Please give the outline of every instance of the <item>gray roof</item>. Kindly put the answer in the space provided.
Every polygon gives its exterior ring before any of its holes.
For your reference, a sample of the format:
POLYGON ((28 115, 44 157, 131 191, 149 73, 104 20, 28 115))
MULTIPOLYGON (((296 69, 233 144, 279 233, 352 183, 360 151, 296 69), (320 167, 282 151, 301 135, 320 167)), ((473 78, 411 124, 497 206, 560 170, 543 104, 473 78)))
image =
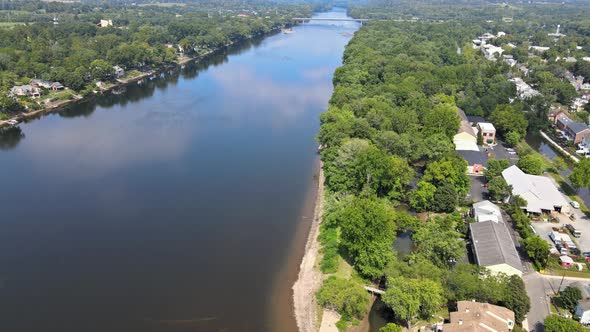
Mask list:
POLYGON ((507 264, 523 272, 523 269, 520 258, 516 250, 513 240, 505 223, 498 223, 491 221, 470 223, 471 236, 473 243, 474 252, 478 265, 483 266, 491 266, 501 264, 507 264))
POLYGON ((581 132, 587 129, 589 129, 589 127, 583 123, 576 121, 572 121, 566 124, 566 126, 576 134, 581 132))
POLYGON ((590 310, 590 299, 586 298, 586 299, 579 300, 578 304, 577 306, 585 312, 586 311, 590 310))
POLYGON ((457 150, 457 153, 463 157, 468 163, 470 165, 478 164, 486 166, 488 161, 488 155, 482 150, 484 149, 478 148, 480 149, 479 151, 465 150, 457 150))

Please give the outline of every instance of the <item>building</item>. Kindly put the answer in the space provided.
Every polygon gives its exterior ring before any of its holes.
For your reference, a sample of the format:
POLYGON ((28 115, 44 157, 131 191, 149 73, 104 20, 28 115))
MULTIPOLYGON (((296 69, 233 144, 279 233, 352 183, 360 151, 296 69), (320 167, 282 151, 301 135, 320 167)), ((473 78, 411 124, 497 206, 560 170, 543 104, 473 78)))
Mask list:
POLYGON ((31 86, 32 85, 22 85, 20 86, 14 86, 11 90, 9 94, 11 96, 25 96, 31 98, 37 98, 41 96, 39 88, 31 86))
POLYGON ((472 241, 473 250, 476 262, 480 266, 484 266, 494 274, 503 273, 509 276, 514 275, 522 276, 523 270, 522 264, 509 231, 505 223, 501 221, 486 220, 484 221, 470 224, 470 234, 472 241))
POLYGON ((514 165, 502 171, 502 175, 508 184, 512 186, 512 194, 522 196, 527 202, 527 206, 523 207, 528 213, 536 213, 534 214, 548 213, 555 211, 566 213, 570 211, 568 202, 549 178, 543 176, 531 175, 525 173, 514 165))
POLYGON ((580 323, 585 326, 586 326, 590 325, 590 298, 587 298, 580 300, 575 308, 575 315, 580 318, 580 323))
POLYGON ((573 140, 574 144, 578 144, 587 139, 584 137, 590 135, 590 127, 580 122, 572 120, 568 116, 560 115, 556 120, 556 125, 558 129, 562 130, 569 140, 573 140))
POLYGON ((453 141, 455 145, 455 149, 458 151, 479 151, 477 144, 477 136, 475 132, 463 110, 457 108, 457 113, 461 120, 461 124, 457 134, 453 137, 453 141))
POLYGON ((113 66, 114 72, 114 77, 117 78, 117 79, 123 77, 125 73, 124 69, 119 66, 113 66))
POLYGON ((445 332, 470 332, 475 331, 498 332, 506 332, 511 331, 514 327, 515 317, 514 312, 504 307, 494 305, 486 303, 481 303, 473 301, 457 301, 457 312, 450 312, 450 322, 443 325, 442 330, 445 332))
POLYGON ((569 114, 566 109, 555 107, 552 106, 551 109, 550 113, 548 115, 548 119, 552 124, 556 124, 558 120, 559 119, 563 117, 569 117, 569 114))
MULTIPOLYGON (((538 91, 534 89, 522 79, 518 77, 509 80, 514 83, 516 85, 517 93, 520 99, 524 100, 525 99, 531 98, 538 95, 542 95, 538 91)), ((526 77, 528 74, 528 69, 519 67, 519 70, 523 71, 523 73, 526 77)))
POLYGON ((102 20, 102 18, 98 24, 97 22, 97 27, 102 28, 108 27, 113 25, 112 20, 102 20))
POLYGON ((484 122, 480 122, 477 124, 478 132, 481 132, 483 139, 484 143, 488 144, 492 144, 496 142, 495 141, 496 130, 492 123, 484 122))
POLYGON ((492 61, 496 61, 498 56, 501 56, 504 51, 501 47, 498 47, 491 44, 483 44, 481 48, 484 55, 487 59, 492 61))
POLYGON ((487 200, 476 203, 474 203, 471 212, 473 218, 478 222, 492 221, 497 223, 500 222, 504 222, 500 208, 495 204, 487 200))
POLYGON ((533 50, 539 52, 545 52, 549 50, 551 48, 549 47, 535 46, 531 46, 530 45, 529 50, 533 50))

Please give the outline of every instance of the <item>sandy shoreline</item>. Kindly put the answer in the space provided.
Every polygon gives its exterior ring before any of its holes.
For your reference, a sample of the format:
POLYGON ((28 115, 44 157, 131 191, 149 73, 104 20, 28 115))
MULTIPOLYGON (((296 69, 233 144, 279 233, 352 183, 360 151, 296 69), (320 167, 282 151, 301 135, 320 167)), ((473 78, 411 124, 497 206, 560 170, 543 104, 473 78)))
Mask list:
POLYGON ((320 162, 317 189, 316 203, 314 209, 314 215, 305 248, 305 253, 301 263, 297 281, 293 284, 293 293, 294 313, 298 328, 300 332, 314 332, 318 330, 317 313, 317 303, 315 299, 315 294, 321 285, 322 279, 322 274, 316 267, 316 262, 319 255, 320 244, 317 239, 319 232, 319 227, 322 221, 324 197, 324 176, 321 162, 320 162))

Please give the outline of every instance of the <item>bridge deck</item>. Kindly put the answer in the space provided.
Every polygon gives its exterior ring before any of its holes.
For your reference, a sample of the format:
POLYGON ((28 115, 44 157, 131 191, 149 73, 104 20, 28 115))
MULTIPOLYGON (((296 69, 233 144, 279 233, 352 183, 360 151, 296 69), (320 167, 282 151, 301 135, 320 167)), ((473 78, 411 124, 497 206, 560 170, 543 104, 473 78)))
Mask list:
POLYGON ((365 22, 369 20, 367 19, 363 19, 343 18, 304 18, 294 17, 296 18, 292 18, 292 20, 299 21, 308 21, 312 20, 323 21, 348 21, 365 22))
POLYGON ((365 289, 370 292, 374 294, 384 295, 385 291, 380 289, 368 286, 364 286, 365 289))

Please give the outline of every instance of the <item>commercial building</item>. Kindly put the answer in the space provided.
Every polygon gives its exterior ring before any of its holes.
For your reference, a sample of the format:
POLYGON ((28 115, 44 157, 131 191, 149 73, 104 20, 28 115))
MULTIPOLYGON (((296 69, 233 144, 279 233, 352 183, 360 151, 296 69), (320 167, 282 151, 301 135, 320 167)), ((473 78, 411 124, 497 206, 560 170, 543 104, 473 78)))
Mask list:
POLYGON ((507 332, 513 330, 515 318, 514 312, 504 307, 494 305, 486 303, 481 303, 473 301, 457 301, 457 312, 450 312, 450 322, 442 325, 443 332, 468 332, 475 331, 498 332, 507 332))

